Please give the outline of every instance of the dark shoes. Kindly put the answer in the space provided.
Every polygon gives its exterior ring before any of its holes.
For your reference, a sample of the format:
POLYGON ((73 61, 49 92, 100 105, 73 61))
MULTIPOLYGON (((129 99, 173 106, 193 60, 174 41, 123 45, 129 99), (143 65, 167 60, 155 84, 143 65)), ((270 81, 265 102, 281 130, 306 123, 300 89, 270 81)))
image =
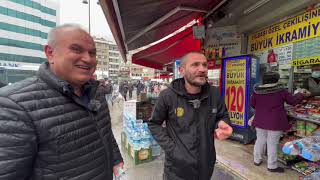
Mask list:
POLYGON ((258 163, 254 162, 255 167, 256 166, 260 166, 262 163, 262 161, 258 163))
POLYGON ((270 169, 268 168, 269 173, 270 172, 283 173, 284 172, 284 168, 280 167, 278 167, 274 169, 270 169))
MULTIPOLYGON (((284 172, 284 168, 280 167, 278 167, 274 169, 269 169, 268 167, 268 170, 269 172, 282 173, 284 172)), ((256 166, 260 166, 262 163, 262 161, 258 163, 254 162, 255 167, 256 166)))

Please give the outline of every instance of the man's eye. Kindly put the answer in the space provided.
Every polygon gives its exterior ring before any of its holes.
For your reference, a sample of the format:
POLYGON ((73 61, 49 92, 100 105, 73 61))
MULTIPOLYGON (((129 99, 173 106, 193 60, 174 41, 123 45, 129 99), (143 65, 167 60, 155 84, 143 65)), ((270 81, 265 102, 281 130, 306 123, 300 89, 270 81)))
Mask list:
POLYGON ((73 52, 77 53, 81 53, 82 51, 82 49, 78 47, 72 47, 70 48, 73 52))
POLYGON ((92 52, 89 52, 89 53, 91 57, 95 57, 96 55, 96 51, 92 52))

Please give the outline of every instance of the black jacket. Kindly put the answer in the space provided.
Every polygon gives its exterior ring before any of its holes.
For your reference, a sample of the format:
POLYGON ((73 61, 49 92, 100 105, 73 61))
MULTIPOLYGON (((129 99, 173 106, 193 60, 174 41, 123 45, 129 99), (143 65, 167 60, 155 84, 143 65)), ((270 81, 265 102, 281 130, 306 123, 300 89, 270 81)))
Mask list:
POLYGON ((0 89, 0 179, 11 180, 23 180, 27 179, 38 180, 69 180, 73 179, 82 180, 112 180, 113 166, 122 161, 122 158, 112 132, 108 107, 103 93, 98 94, 98 84, 94 83, 89 95, 90 99, 90 103, 86 105, 68 89, 66 82, 59 79, 48 69, 48 63, 43 63, 40 68, 37 76, 0 89))
POLYGON ((186 92, 184 84, 184 79, 180 78, 172 82, 169 88, 161 92, 152 116, 149 123, 150 130, 154 137, 166 153, 164 173, 165 178, 171 180, 209 180, 212 174, 214 166, 216 160, 215 153, 213 133, 219 120, 222 120, 230 124, 227 110, 223 101, 219 94, 219 90, 206 84, 202 87, 202 91, 198 96, 190 95, 186 92), (166 129, 161 126, 163 121, 166 121, 166 129), (200 99, 200 103, 196 102, 200 99))

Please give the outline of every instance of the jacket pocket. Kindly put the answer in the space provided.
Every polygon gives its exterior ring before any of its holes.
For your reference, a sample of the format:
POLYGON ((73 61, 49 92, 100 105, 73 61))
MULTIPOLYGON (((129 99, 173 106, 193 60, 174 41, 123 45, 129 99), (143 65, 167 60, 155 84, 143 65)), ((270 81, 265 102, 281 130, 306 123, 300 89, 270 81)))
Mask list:
POLYGON ((190 156, 188 151, 187 153, 186 151, 188 150, 185 150, 177 145, 175 145, 174 149, 169 154, 168 152, 169 159, 172 163, 173 167, 179 172, 183 174, 183 173, 187 173, 185 172, 188 168, 192 167, 197 166, 197 160, 190 156))

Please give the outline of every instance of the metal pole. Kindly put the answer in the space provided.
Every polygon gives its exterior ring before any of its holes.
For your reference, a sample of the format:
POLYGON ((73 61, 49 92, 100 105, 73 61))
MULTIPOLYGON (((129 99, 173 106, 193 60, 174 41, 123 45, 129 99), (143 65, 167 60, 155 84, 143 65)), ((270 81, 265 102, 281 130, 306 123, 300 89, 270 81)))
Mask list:
POLYGON ((90 6, 91 2, 90 4, 90 0, 88 0, 88 4, 89 18, 89 33, 91 36, 91 17, 90 8, 91 10, 90 6))

